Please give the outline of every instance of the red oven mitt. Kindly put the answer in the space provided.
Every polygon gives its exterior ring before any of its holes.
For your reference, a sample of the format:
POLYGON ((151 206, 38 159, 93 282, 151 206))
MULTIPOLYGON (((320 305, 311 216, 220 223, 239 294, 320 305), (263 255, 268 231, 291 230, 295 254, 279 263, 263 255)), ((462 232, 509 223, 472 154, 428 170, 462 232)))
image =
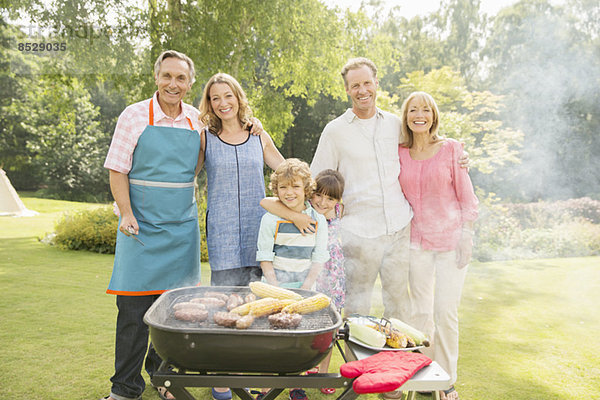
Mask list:
POLYGON ((376 393, 382 393, 395 390, 413 376, 418 370, 431 363, 431 359, 421 353, 417 353, 400 351, 383 351, 361 360, 345 363, 340 368, 341 375, 347 378, 356 378, 353 383, 353 389, 357 394, 376 393))

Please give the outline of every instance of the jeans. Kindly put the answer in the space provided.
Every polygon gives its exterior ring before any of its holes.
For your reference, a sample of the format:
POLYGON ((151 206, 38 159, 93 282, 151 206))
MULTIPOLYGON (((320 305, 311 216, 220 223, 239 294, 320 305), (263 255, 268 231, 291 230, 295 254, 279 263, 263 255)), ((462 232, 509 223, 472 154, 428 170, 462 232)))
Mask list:
POLYGON ((117 295, 116 300, 118 311, 116 327, 115 354, 115 373, 110 379, 112 383, 111 396, 118 400, 136 399, 140 398, 145 388, 145 382, 141 372, 145 356, 145 368, 150 377, 159 367, 162 361, 151 344, 148 349, 149 328, 143 321, 144 314, 159 296, 155 295, 143 296, 125 296, 117 295))

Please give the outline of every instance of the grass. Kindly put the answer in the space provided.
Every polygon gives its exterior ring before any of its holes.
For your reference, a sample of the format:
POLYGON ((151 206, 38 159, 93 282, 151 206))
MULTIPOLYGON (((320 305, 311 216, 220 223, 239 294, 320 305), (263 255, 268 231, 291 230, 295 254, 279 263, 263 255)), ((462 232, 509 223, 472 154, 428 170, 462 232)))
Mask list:
MULTIPOLYGON (((457 387, 463 399, 570 399, 597 398, 600 385, 600 321, 597 310, 600 299, 600 257, 518 261, 473 264, 467 276, 461 309, 461 354, 457 387)), ((38 238, 53 230, 54 223, 65 210, 78 210, 99 206, 95 204, 76 203, 23 197, 26 206, 41 213, 37 216, 25 218, 0 217, 0 287, 2 294, 0 305, 0 378, 3 397, 13 399, 97 399, 107 394, 113 369, 114 329, 116 315, 115 298, 104 293, 112 270, 113 256, 61 250, 40 243, 38 238)), ((315 390, 307 390, 312 400, 333 399, 315 390)), ((210 399, 208 389, 192 389, 198 399, 210 399)), ((143 399, 159 399, 154 390, 147 388, 143 399)), ((203 284, 209 283, 208 266, 203 264, 203 284)), ((375 301, 373 314, 381 312, 381 302, 375 301)), ((332 366, 339 366, 341 360, 335 351, 332 366)), ((371 400, 379 397, 371 395, 360 397, 371 400)))

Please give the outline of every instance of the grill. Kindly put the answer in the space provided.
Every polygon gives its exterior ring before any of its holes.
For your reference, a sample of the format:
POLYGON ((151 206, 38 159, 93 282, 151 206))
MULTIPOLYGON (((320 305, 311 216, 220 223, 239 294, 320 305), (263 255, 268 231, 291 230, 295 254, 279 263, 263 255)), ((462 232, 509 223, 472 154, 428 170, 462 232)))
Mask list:
MULTIPOLYGON (((332 306, 319 312, 305 315, 300 325, 294 329, 271 329, 266 318, 257 319, 251 328, 244 330, 223 328, 212 322, 212 312, 204 323, 188 323, 176 320, 172 314, 172 305, 202 296, 208 291, 216 291, 228 294, 236 292, 243 296, 250 292, 249 287, 191 287, 172 290, 162 294, 145 315, 144 321, 149 326, 152 344, 164 361, 151 378, 153 386, 165 386, 179 400, 197 400, 186 388, 191 387, 229 387, 241 400, 255 400, 246 387, 271 388, 263 400, 273 400, 287 387, 318 388, 329 387, 342 388, 336 400, 354 400, 359 396, 352 389, 352 379, 344 378, 338 373, 299 374, 318 364, 335 344, 345 361, 366 358, 374 352, 349 341, 348 326, 341 328, 342 322, 340 315, 332 306), (348 352, 344 352, 340 343, 346 343, 348 352)), ((416 390, 434 390, 434 399, 439 400, 438 390, 450 387, 450 377, 434 362, 432 366, 426 367, 401 388, 409 391, 409 399, 415 399, 416 390)), ((315 295, 313 291, 293 289, 305 297, 315 295)))
MULTIPOLYGON (((187 287, 164 292, 144 316, 144 322, 149 326, 151 339, 154 347, 163 360, 177 368, 202 372, 297 373, 307 370, 315 366, 322 360, 332 347, 336 338, 336 333, 342 322, 340 315, 332 306, 318 312, 304 315, 301 323, 296 329, 273 329, 266 318, 257 318, 249 329, 243 330, 221 327, 213 322, 212 313, 219 310, 209 310, 209 319, 200 323, 191 323, 175 319, 172 310, 174 304, 203 296, 207 291, 220 292, 226 294, 237 293, 243 296, 251 292, 248 287, 187 287)), ((308 297, 317 293, 313 291, 293 289, 304 297, 308 297)))

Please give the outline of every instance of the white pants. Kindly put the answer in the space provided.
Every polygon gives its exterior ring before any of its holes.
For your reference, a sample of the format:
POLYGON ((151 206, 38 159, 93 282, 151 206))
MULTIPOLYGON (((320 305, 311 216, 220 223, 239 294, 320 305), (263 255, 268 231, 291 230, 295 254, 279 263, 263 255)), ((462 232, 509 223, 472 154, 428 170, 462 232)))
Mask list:
POLYGON ((341 234, 346 274, 346 294, 345 311, 347 316, 353 313, 369 315, 373 288, 378 274, 382 284, 382 300, 384 307, 384 316, 406 320, 410 315, 409 309, 410 303, 408 292, 408 279, 410 240, 410 223, 407 227, 393 234, 385 235, 375 238, 366 238, 355 235, 345 230, 341 230, 341 234))
POLYGON ((412 325, 426 334, 431 339, 431 346, 420 350, 426 355, 436 361, 450 374, 453 385, 457 378, 457 370, 459 339, 458 309, 467 270, 467 266, 461 269, 457 268, 456 251, 440 252, 411 248, 410 255, 410 266, 409 279, 411 294, 412 325))

